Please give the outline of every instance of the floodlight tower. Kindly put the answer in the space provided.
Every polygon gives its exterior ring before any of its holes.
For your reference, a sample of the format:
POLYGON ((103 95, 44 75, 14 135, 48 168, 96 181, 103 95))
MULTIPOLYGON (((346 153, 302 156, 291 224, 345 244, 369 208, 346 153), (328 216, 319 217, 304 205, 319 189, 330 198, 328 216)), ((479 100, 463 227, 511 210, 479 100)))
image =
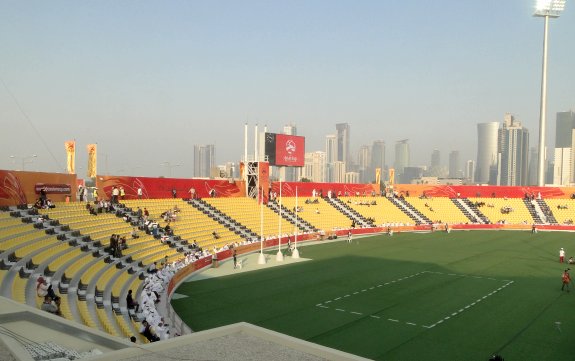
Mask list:
POLYGON ((547 87, 547 55, 548 47, 547 43, 548 35, 549 18, 557 18, 564 9, 565 5, 565 0, 537 0, 536 10, 534 16, 544 18, 544 31, 543 52, 541 94, 540 115, 539 132, 539 143, 538 166, 538 186, 544 186, 545 182, 545 142, 547 87))

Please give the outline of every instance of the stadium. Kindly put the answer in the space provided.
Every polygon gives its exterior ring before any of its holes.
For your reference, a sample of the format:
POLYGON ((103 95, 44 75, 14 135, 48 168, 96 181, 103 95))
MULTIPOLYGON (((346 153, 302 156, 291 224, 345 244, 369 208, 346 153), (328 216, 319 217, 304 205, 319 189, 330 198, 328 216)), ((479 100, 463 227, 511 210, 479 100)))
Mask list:
POLYGON ((89 357, 100 360, 173 358, 178 359, 387 359, 487 359, 494 353, 510 359, 556 359, 570 351, 570 331, 574 326, 569 293, 561 290, 559 279, 572 252, 571 242, 575 207, 574 188, 532 187, 396 185, 392 188, 371 184, 274 182, 258 177, 259 184, 268 184, 268 192, 251 197, 244 181, 106 176, 97 176, 95 188, 98 199, 115 200, 101 208, 91 195, 81 201, 77 196, 79 188, 75 174, 0 171, 2 203, 0 232, 3 360, 55 359, 89 357), (41 310, 44 299, 38 295, 39 278, 46 279, 59 299, 58 316, 41 310), (143 320, 155 321, 160 342, 151 342, 141 333, 143 320), (129 289, 142 308, 155 307, 137 312, 126 303, 129 289), (125 236, 124 246, 112 245, 111 234, 125 236), (51 201, 49 206, 34 206, 45 194, 51 201), (158 299, 151 303, 144 295, 153 289, 158 299), (567 251, 564 265, 558 262, 561 247, 567 251), (114 189, 122 189, 117 201, 114 189), (139 216, 142 209, 150 216, 139 216), (135 335, 136 345, 128 340, 135 335))

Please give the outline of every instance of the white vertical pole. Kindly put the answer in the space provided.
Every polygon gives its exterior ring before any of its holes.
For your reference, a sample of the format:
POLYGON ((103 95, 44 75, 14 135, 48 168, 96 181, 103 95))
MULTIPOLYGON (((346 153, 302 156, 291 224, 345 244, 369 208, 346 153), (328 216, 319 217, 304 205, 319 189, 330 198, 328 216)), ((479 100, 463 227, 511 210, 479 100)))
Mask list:
POLYGON ((298 188, 296 185, 296 211, 295 213, 296 217, 295 228, 294 245, 294 249, 292 253, 292 258, 300 258, 299 256, 299 252, 297 248, 297 238, 299 229, 298 228, 298 218, 297 220, 298 215, 297 211, 298 207, 298 188))
POLYGON ((247 165, 248 147, 248 125, 249 124, 245 123, 244 128, 244 160, 243 158, 244 163, 244 167, 248 166, 247 165))
POLYGON ((539 126, 539 143, 538 166, 538 186, 545 186, 545 154, 546 120, 546 115, 547 71, 547 54, 548 46, 547 42, 548 36, 548 31, 549 17, 547 14, 544 18, 544 30, 543 53, 542 78, 541 87, 540 121, 539 126))
POLYGON ((255 127, 255 131, 254 148, 254 161, 257 162, 259 161, 258 154, 258 124, 256 124, 255 127))
MULTIPOLYGON (((282 212, 282 185, 281 170, 280 173, 279 184, 280 190, 279 207, 278 228, 278 252, 275 260, 280 262, 283 261, 283 255, 281 251, 281 244, 282 234, 281 230, 282 212)), ((280 169, 283 167, 279 167, 280 169)))
POLYGON ((260 204, 260 231, 261 235, 260 242, 260 252, 258 260, 258 264, 266 264, 266 260, 264 254, 263 254, 264 232, 263 211, 263 189, 260 189, 259 185, 259 181, 258 183, 258 198, 261 203, 260 204))

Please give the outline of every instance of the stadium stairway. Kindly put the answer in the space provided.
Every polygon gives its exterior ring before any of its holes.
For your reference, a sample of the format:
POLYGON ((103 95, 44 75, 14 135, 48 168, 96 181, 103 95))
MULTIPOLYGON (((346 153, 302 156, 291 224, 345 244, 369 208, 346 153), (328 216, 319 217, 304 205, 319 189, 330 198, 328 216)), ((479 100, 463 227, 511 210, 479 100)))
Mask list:
MULTIPOLYGON (((302 233, 312 232, 316 232, 319 230, 313 226, 308 222, 297 216, 297 215, 282 204, 281 207, 282 217, 294 225, 297 224, 298 228, 302 233)), ((280 206, 277 202, 277 200, 272 200, 267 203, 267 207, 274 211, 278 215, 280 211, 280 206)))
POLYGON ((389 199, 395 206, 401 210, 411 218, 417 225, 426 224, 432 224, 433 222, 414 207, 403 198, 394 197, 389 199))
POLYGON ((332 198, 326 197, 325 200, 335 208, 339 211, 345 215, 358 227, 364 228, 375 227, 374 221, 369 220, 362 215, 357 211, 349 206, 338 198, 332 198))
POLYGON ((547 219, 547 223, 552 224, 558 224, 557 220, 554 215, 549 206, 543 199, 537 199, 536 202, 539 206, 542 212, 545 216, 547 219))
POLYGON ((461 211, 469 220, 472 223, 486 224, 490 223, 488 219, 483 215, 479 209, 466 198, 451 198, 452 201, 461 211))
POLYGON ((534 200, 532 201, 526 198, 523 198, 523 202, 525 206, 529 212, 535 223, 536 224, 543 224, 547 223, 547 218, 543 213, 541 209, 539 204, 534 200))
POLYGON ((214 206, 201 199, 192 199, 188 203, 217 222, 227 227, 228 229, 244 239, 249 239, 255 237, 257 237, 257 233, 253 231, 247 227, 218 209, 214 206))

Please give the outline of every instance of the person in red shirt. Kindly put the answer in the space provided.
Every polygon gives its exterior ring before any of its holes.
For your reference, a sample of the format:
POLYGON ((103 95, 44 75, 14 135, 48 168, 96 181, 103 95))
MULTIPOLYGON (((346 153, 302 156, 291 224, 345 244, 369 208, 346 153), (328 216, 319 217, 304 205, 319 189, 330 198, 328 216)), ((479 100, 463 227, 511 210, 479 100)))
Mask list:
POLYGON ((564 291, 565 289, 568 293, 569 291, 569 284, 571 281, 569 271, 571 270, 568 268, 567 270, 566 268, 562 275, 562 286, 561 290, 564 291))

